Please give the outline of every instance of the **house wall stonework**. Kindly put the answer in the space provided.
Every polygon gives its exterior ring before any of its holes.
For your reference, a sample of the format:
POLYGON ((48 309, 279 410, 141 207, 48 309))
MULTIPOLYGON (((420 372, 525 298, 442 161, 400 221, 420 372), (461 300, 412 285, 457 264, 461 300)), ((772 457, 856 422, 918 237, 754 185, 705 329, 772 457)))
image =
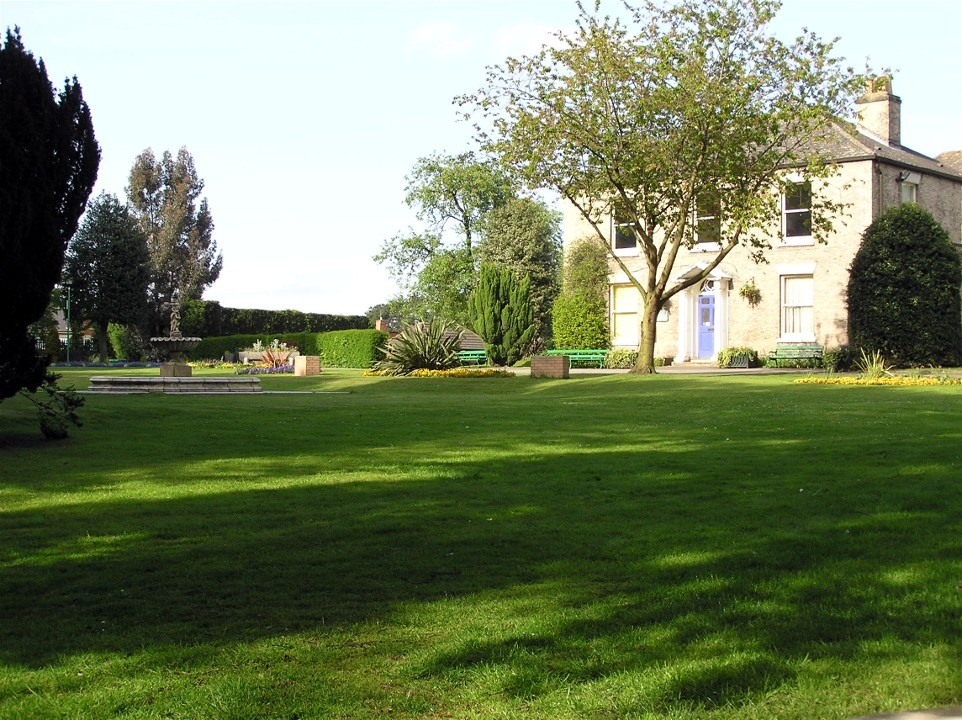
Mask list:
MULTIPOLYGON (((811 275, 813 291, 813 336, 807 339, 831 348, 848 343, 846 296, 850 265, 860 246, 862 234, 875 218, 902 201, 899 174, 907 169, 872 158, 839 163, 836 174, 821 189, 816 182, 813 190, 847 206, 844 214, 833 219, 834 230, 826 243, 786 244, 781 239, 781 217, 773 218, 771 227, 764 229, 772 248, 765 253, 767 263, 755 264, 748 249, 739 247, 730 253, 715 271, 708 292, 713 293, 716 325, 714 355, 727 346, 748 346, 764 354, 786 338, 782 336, 782 296, 785 277, 811 275), (760 290, 760 301, 754 306, 738 294, 741 287, 751 281, 760 290)), ((671 357, 677 361, 693 359, 698 342, 696 308, 699 287, 673 296, 657 326, 656 357, 671 357)), ((953 242, 962 250, 962 180, 922 173, 918 185, 917 200, 948 232, 953 242)), ((617 289, 631 282, 614 260, 610 260, 609 314, 614 348, 637 348, 639 328, 631 336, 615 331, 626 328, 624 299, 636 290, 617 289)), ((586 237, 597 238, 597 234, 572 205, 564 207, 565 245, 586 237)), ((697 248, 680 251, 671 277, 675 278, 694 266, 705 267, 715 255, 697 248)), ((636 251, 619 251, 620 256, 633 273, 643 273, 644 261, 636 251)), ((609 243, 611 227, 601 227, 609 243)))

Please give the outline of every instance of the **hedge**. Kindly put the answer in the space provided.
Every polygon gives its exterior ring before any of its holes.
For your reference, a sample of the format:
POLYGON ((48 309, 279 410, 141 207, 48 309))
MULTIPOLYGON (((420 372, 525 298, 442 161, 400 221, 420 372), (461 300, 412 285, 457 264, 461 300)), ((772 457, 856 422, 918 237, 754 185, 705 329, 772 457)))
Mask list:
POLYGON ((375 361, 382 359, 383 355, 378 348, 385 347, 388 340, 388 334, 382 331, 372 330, 346 330, 318 334, 316 337, 320 354, 322 366, 329 367, 369 368, 375 361))
POLYGON ((193 300, 186 303, 181 312, 181 331, 186 336, 203 337, 221 337, 239 335, 269 335, 273 337, 295 333, 318 333, 340 330, 369 329, 372 322, 364 315, 349 316, 306 313, 294 310, 269 310, 225 308, 215 301, 193 300))
POLYGON ((289 333, 260 335, 242 334, 205 338, 189 354, 192 359, 210 359, 221 358, 227 353, 235 354, 252 346, 258 339, 267 348, 274 339, 291 347, 296 347, 301 355, 320 355, 322 367, 339 367, 367 368, 383 356, 376 348, 385 346, 388 338, 387 332, 369 330, 348 330, 319 333, 289 333))

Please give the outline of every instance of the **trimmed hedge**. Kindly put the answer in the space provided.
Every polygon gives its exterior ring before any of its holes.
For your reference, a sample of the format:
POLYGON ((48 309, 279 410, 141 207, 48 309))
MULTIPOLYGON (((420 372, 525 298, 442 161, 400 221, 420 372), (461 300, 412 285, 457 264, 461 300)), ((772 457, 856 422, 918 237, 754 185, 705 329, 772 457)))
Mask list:
POLYGON ((316 334, 318 351, 310 354, 320 354, 322 366, 333 367, 367 368, 384 357, 378 348, 386 347, 389 335, 385 332, 374 330, 346 330, 316 334))
POLYGON ((259 335, 243 334, 206 338, 188 354, 194 359, 220 358, 226 353, 237 353, 250 347, 259 339, 266 348, 275 340, 297 348, 300 355, 316 355, 321 357, 322 366, 337 367, 368 368, 383 356, 376 348, 385 346, 388 338, 387 332, 366 329, 337 331, 321 333, 292 333, 259 335))
POLYGON ((371 321, 364 315, 351 316, 308 313, 294 310, 269 310, 225 308, 215 301, 193 300, 186 303, 181 311, 181 331, 186 336, 205 337, 221 337, 237 335, 270 335, 274 337, 295 333, 319 333, 339 330, 366 329, 371 328, 371 321))

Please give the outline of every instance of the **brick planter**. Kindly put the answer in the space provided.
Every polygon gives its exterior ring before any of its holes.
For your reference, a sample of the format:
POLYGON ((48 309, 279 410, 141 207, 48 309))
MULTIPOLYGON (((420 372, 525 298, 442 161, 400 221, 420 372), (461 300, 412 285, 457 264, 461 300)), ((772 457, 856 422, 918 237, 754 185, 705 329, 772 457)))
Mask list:
POLYGON ((319 356, 305 356, 299 355, 294 358, 294 376, 312 376, 320 374, 320 360, 319 356))
POLYGON ((533 356, 531 359, 531 377, 536 378, 544 377, 547 378, 569 379, 570 362, 569 357, 562 355, 556 356, 533 356))

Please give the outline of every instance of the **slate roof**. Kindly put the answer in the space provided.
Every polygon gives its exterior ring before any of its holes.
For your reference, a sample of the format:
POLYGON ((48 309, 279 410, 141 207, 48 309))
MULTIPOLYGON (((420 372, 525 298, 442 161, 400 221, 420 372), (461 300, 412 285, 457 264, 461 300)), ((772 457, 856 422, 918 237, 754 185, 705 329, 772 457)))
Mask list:
POLYGON ((819 152, 838 162, 850 162, 875 159, 893 165, 941 176, 962 182, 962 171, 944 162, 941 158, 954 153, 943 153, 939 159, 934 159, 900 145, 887 144, 879 139, 858 131, 851 131, 838 124, 831 126, 824 136, 812 140, 819 152))
POLYGON ((936 159, 944 165, 958 172, 962 173, 962 150, 944 152, 938 155, 936 159))

